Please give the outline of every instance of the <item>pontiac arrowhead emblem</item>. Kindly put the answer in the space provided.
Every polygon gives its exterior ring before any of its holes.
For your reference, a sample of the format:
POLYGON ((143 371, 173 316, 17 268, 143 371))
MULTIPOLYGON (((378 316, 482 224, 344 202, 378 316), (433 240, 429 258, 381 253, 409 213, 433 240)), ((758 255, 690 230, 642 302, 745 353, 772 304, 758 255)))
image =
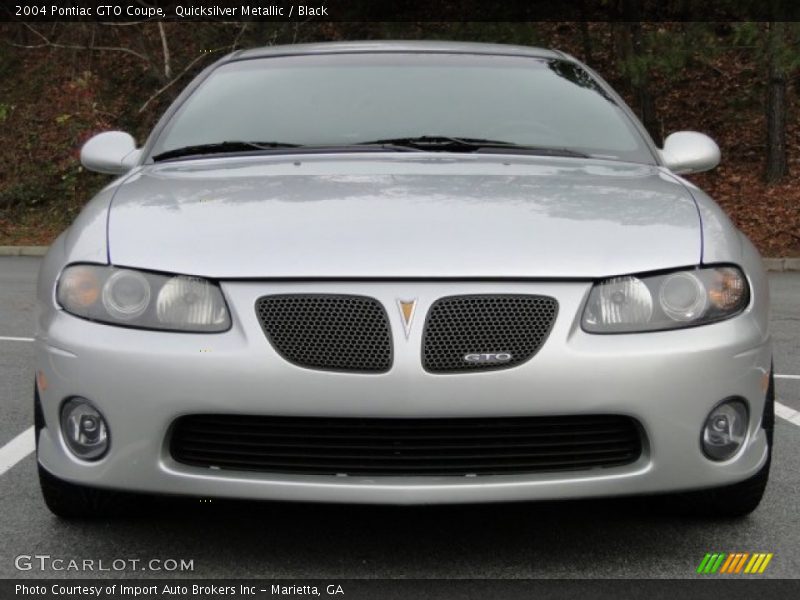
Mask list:
POLYGON ((398 299, 397 301, 404 327, 405 336, 408 340, 411 332, 411 328, 416 307, 417 299, 409 300, 404 300, 398 299))

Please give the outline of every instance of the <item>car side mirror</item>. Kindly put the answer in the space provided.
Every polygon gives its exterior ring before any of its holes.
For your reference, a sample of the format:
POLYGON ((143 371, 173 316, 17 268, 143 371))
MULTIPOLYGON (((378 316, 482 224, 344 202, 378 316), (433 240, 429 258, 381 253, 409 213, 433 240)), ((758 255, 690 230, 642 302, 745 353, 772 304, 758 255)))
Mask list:
POLYGON ((129 134, 121 131, 110 131, 95 135, 86 142, 81 149, 80 158, 82 165, 89 170, 102 173, 119 175, 127 172, 135 165, 141 155, 141 149, 137 149, 134 138, 129 134))
POLYGON ((711 170, 720 163, 720 149, 714 140, 702 133, 691 131, 682 131, 670 134, 664 141, 664 148, 660 152, 665 165, 672 171, 679 174, 696 173, 711 170))

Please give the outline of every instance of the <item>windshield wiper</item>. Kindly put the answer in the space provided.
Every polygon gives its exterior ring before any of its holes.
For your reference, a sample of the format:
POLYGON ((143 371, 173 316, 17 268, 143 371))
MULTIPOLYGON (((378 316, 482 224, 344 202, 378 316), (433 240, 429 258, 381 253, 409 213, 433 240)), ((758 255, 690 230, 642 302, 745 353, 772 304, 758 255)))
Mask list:
POLYGON ((154 161, 161 161, 173 158, 211 154, 219 154, 252 151, 253 150, 271 150, 281 148, 295 148, 301 146, 298 144, 275 142, 235 141, 224 141, 224 142, 201 144, 182 147, 160 153, 152 157, 154 161))
POLYGON ((503 152, 572 157, 589 158, 587 154, 564 148, 532 146, 503 141, 463 137, 439 136, 420 136, 385 139, 355 143, 324 145, 307 145, 281 142, 241 141, 228 141, 187 146, 165 151, 152 157, 155 162, 184 157, 259 151, 272 151, 282 149, 294 149, 304 153, 337 152, 358 150, 408 152, 432 151, 451 152, 503 152))
POLYGON ((433 135, 425 135, 416 137, 389 138, 365 142, 355 145, 389 145, 397 147, 406 147, 421 150, 451 152, 489 152, 502 150, 528 154, 589 158, 588 154, 566 148, 527 145, 504 141, 476 138, 433 135))
POLYGON ((419 152, 424 150, 407 145, 397 145, 389 143, 327 144, 313 145, 277 142, 230 141, 189 146, 163 152, 152 157, 157 162, 176 158, 205 155, 235 153, 259 151, 273 151, 283 149, 290 149, 294 152, 310 154, 318 153, 363 151, 380 152, 419 152))

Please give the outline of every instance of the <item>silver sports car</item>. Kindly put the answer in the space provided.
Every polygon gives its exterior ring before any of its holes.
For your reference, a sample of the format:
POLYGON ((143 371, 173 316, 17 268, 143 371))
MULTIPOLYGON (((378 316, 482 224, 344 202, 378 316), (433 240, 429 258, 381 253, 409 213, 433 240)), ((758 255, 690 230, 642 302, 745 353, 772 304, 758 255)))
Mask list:
POLYGON ((38 289, 35 408, 39 471, 45 501, 58 516, 90 516, 119 512, 155 495, 306 501, 409 504, 515 501, 651 494, 708 515, 745 515, 758 505, 767 482, 774 426, 767 282, 758 252, 709 197, 680 175, 711 169, 720 161, 718 145, 700 132, 673 132, 658 149, 622 99, 591 69, 562 52, 526 47, 462 43, 378 42, 283 46, 235 52, 204 70, 176 99, 140 148, 126 132, 103 132, 85 143, 80 158, 87 169, 118 175, 54 243, 42 265, 38 289))

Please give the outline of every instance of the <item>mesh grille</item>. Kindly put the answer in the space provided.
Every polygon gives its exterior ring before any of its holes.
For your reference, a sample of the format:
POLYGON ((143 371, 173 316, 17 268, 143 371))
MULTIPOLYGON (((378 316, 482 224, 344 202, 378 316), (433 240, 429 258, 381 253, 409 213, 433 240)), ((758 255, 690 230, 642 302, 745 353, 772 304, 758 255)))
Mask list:
POLYGON ((635 462, 642 453, 642 440, 636 422, 629 417, 614 415, 597 415, 491 418, 341 418, 229 415, 188 415, 175 421, 170 444, 171 455, 180 463, 201 467, 264 472, 326 475, 349 474, 372 475, 485 475, 565 471, 617 466, 635 462))
POLYGON ((313 369, 364 372, 387 372, 392 365, 392 342, 386 311, 378 301, 369 297, 349 295, 313 294, 272 295, 260 298, 256 303, 257 314, 267 337, 277 352, 290 362, 299 366, 313 369))
POLYGON ((529 360, 540 348, 548 336, 556 316, 558 306, 556 300, 547 296, 525 295, 465 295, 441 298, 434 303, 430 309, 426 320, 423 341, 423 365, 426 370, 440 373, 509 368, 529 360), (465 359, 466 355, 496 353, 506 355, 503 362, 470 362, 465 359))

